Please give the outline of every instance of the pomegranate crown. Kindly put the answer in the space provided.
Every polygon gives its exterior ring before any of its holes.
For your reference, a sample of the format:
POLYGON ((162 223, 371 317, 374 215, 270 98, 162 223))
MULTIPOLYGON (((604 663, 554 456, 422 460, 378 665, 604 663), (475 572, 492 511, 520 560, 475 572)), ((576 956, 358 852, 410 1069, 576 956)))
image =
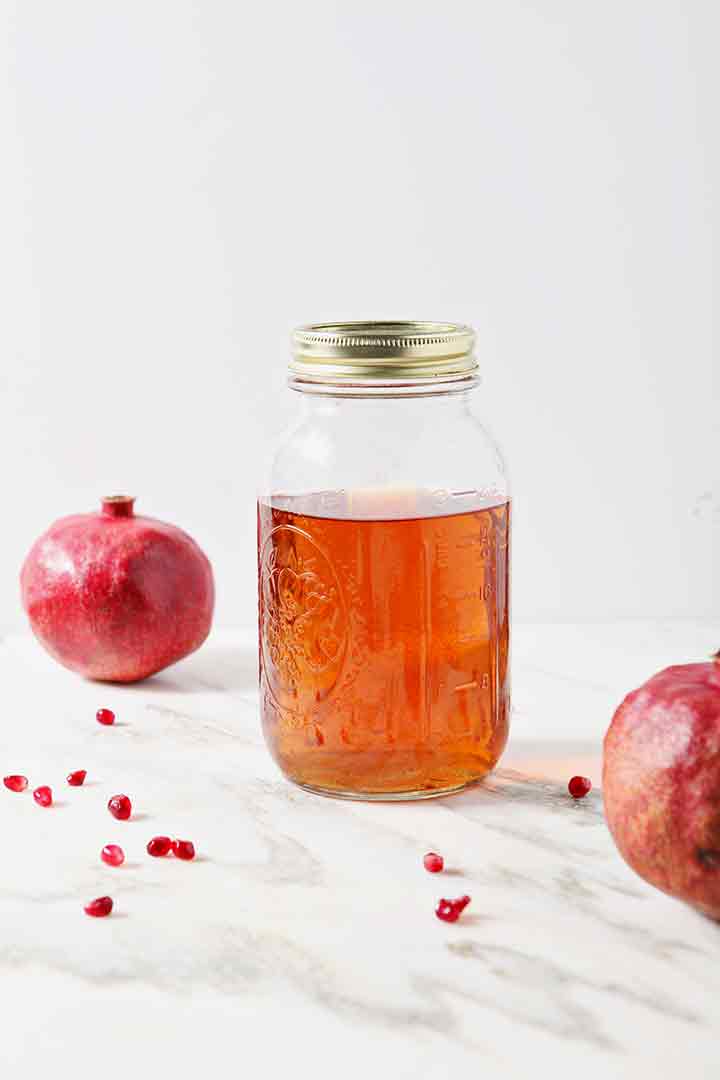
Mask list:
POLYGON ((134 516, 134 507, 135 497, 126 495, 112 495, 102 497, 101 502, 102 515, 110 517, 117 518, 134 516))

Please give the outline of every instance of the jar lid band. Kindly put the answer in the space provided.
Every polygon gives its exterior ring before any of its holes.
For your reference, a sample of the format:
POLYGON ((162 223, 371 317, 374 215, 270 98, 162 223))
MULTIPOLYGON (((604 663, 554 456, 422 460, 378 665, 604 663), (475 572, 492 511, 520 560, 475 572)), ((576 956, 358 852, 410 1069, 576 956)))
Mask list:
POLYGON ((310 323, 297 328, 292 335, 293 358, 289 366, 293 375, 312 381, 377 381, 386 382, 466 376, 478 369, 474 354, 475 334, 471 327, 453 323, 402 321, 375 322, 310 323))

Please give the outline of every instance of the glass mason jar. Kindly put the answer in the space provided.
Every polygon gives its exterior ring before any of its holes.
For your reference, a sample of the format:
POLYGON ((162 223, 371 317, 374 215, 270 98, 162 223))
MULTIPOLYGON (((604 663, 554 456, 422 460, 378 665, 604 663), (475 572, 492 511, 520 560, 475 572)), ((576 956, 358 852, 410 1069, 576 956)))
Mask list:
POLYGON ((428 798, 458 790, 487 774, 498 761, 507 740, 509 709, 509 564, 510 506, 507 472, 496 444, 471 412, 471 398, 478 381, 473 331, 464 325, 408 322, 359 323, 306 325, 295 332, 289 386, 300 393, 301 412, 275 450, 258 501, 260 692, 263 729, 271 753, 286 776, 309 790, 328 795, 364 799, 428 798))

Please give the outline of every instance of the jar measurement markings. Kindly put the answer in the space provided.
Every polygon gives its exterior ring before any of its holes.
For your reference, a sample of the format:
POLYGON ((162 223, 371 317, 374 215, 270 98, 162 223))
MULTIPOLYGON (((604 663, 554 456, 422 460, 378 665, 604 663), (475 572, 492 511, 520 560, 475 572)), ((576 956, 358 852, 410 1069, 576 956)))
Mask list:
POLYGON ((459 685, 454 688, 453 692, 457 693, 468 690, 477 689, 486 690, 490 688, 490 678, 489 673, 483 673, 479 678, 459 685))

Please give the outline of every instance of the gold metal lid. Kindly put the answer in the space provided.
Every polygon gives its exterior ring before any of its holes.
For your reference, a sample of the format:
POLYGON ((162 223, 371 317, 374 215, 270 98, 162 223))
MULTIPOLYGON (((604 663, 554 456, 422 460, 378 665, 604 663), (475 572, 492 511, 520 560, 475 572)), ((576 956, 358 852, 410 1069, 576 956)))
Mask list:
POLYGON ((389 321, 385 322, 355 322, 310 324, 297 328, 292 335, 293 358, 288 368, 296 378, 313 382, 356 382, 389 383, 408 380, 456 379, 469 377, 478 369, 474 354, 475 334, 471 327, 460 324, 436 322, 389 321))

